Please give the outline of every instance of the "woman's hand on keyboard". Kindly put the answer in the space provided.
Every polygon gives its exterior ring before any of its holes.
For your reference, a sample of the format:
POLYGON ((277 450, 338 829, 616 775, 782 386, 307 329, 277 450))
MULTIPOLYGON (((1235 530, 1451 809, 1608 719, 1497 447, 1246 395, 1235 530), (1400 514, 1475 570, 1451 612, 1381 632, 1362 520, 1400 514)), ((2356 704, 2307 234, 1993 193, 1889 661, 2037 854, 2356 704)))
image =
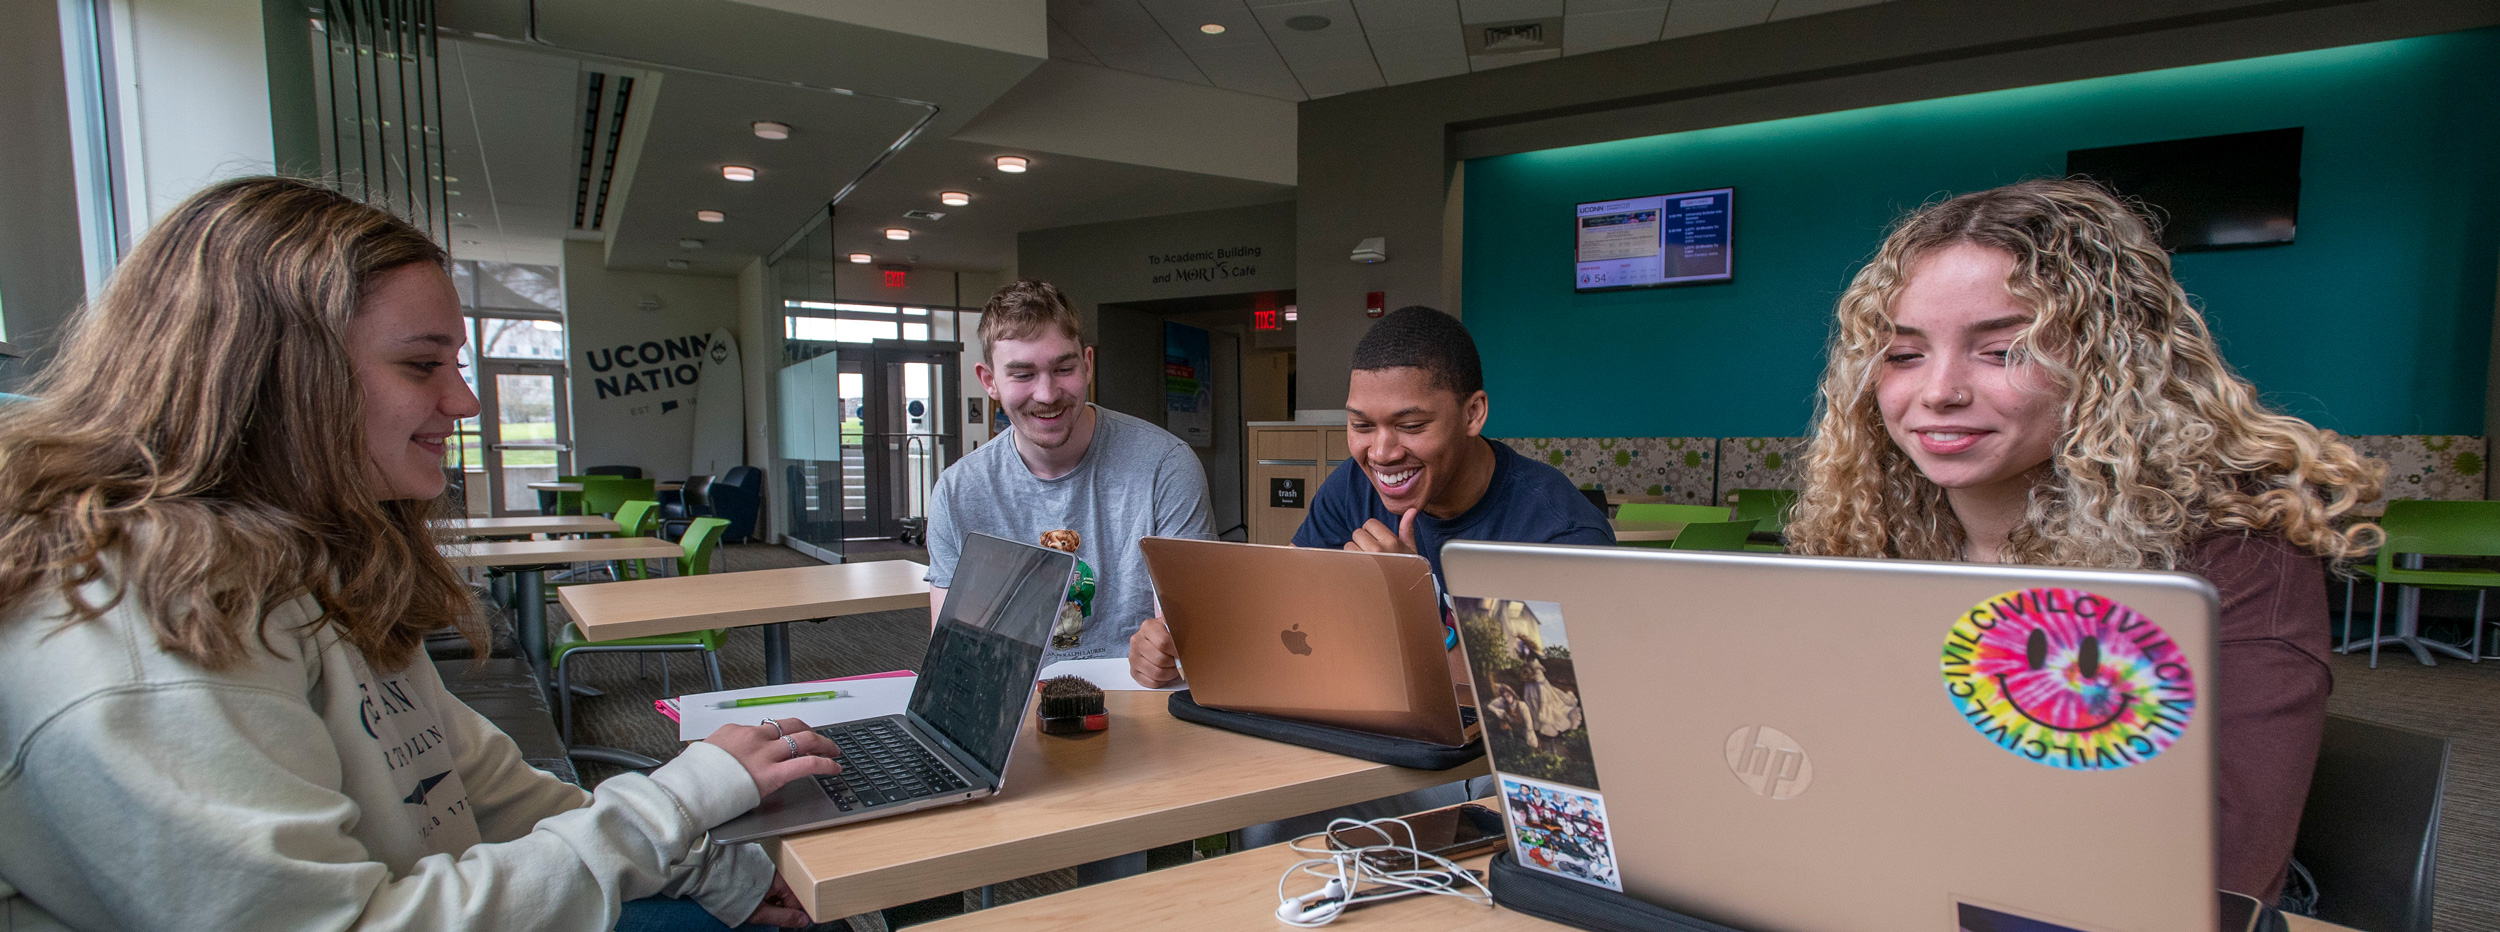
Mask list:
POLYGON ((832 759, 841 752, 832 740, 812 730, 798 718, 785 718, 768 725, 723 725, 704 741, 726 750, 745 767, 761 795, 768 795, 788 783, 804 777, 838 775, 843 768, 832 759))

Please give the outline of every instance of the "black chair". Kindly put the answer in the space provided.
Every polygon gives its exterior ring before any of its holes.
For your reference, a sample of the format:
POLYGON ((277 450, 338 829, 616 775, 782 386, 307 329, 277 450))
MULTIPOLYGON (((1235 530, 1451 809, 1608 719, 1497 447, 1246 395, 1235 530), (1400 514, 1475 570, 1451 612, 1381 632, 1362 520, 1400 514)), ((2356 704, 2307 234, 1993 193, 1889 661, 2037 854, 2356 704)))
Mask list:
POLYGON ((1605 492, 1601 489, 1584 489, 1580 490, 1586 499, 1603 513, 1611 514, 1612 505, 1608 500, 1605 492))
POLYGON ((2297 838, 2294 859, 2314 877, 2318 889, 2317 918, 2367 932, 2428 932, 2432 927, 2433 895, 2442 795, 2451 746, 2446 739, 2371 722, 2330 715, 2297 838))
POLYGON ((763 487, 763 471, 753 466, 741 465, 732 468, 710 484, 709 491, 713 516, 726 519, 730 522, 723 532, 722 543, 744 543, 753 537, 760 510, 763 487))
POLYGON ((694 518, 713 516, 710 490, 714 480, 711 475, 689 476, 680 490, 659 492, 661 519, 660 536, 668 540, 678 540, 694 518))

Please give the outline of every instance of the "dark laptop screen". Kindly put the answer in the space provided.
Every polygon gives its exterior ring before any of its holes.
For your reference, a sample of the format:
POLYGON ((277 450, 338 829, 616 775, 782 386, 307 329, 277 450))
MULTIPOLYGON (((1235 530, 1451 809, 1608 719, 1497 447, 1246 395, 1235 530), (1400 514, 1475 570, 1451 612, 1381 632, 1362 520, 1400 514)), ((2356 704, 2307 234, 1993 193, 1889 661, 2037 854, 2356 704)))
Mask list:
POLYGON ((1003 775, 1012 744, 1031 695, 1047 637, 1067 593, 1074 557, 1066 553, 973 533, 967 535, 910 703, 911 713, 986 766, 993 775, 1003 775))

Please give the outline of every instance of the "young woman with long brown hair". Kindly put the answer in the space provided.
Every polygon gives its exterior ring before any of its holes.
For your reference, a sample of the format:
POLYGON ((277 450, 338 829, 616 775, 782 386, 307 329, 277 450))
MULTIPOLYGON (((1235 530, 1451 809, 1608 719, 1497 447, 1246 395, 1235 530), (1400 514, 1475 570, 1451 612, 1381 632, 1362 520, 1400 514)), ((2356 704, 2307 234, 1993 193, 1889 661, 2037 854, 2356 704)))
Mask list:
POLYGON ((794 721, 724 728, 651 774, 612 778, 590 794, 526 765, 511 740, 447 693, 420 648, 425 633, 452 625, 483 638, 471 596, 436 550, 425 520, 444 487, 443 448, 456 420, 478 410, 457 368, 465 330, 442 249, 390 214, 305 182, 262 177, 217 184, 178 206, 144 237, 77 320, 25 403, 0 413, 0 826, 0 906, 12 928, 165 928, 612 929, 625 902, 660 894, 699 904, 713 919, 793 925, 808 921, 755 847, 707 848, 704 833, 793 778, 838 771, 830 742, 794 721))
POLYGON ((2379 493, 2383 469, 2305 421, 2270 410, 2225 362, 2145 219, 2095 185, 2073 181, 2033 181, 1952 198, 1904 218, 1840 299, 1799 505, 1787 529, 1792 550, 1810 554, 2188 571, 2207 577, 2221 594, 2219 697, 2217 712, 2220 885, 2270 900, 2280 892, 2318 747, 2330 685, 2324 561, 2349 559, 2376 544, 2376 527, 2335 522, 2379 493))

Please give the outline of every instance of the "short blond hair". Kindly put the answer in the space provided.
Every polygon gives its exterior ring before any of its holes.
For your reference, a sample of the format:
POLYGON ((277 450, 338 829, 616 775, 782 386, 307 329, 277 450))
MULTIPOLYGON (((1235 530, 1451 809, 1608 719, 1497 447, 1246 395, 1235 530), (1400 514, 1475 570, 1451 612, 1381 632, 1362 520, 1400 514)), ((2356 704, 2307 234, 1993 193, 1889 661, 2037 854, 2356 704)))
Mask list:
POLYGON ((1053 325, 1081 346, 1085 343, 1081 322, 1061 291, 1049 283, 1032 279, 1022 279, 998 289, 984 306, 977 334, 986 359, 997 340, 1027 340, 1053 325))

